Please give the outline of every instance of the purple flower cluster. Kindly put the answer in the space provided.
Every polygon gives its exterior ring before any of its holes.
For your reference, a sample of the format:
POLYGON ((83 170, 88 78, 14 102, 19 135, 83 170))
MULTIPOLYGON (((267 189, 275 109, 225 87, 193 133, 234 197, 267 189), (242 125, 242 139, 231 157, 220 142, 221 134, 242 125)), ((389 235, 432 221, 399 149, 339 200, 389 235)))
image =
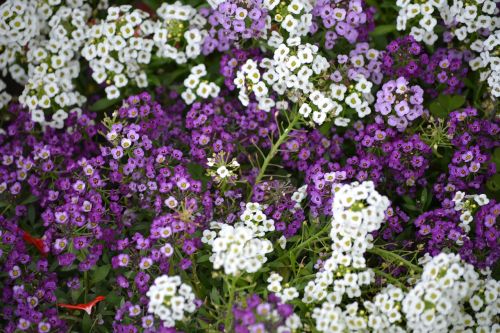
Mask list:
POLYGON ((377 92, 377 99, 374 110, 380 114, 376 118, 377 123, 381 123, 385 122, 391 126, 396 127, 398 131, 402 132, 416 119, 424 115, 425 112, 423 104, 423 89, 417 85, 410 86, 409 82, 403 77, 399 77, 398 79, 389 81, 383 84, 382 89, 377 92))
POLYGON ((263 7, 262 0, 252 0, 246 1, 232 0, 222 2, 213 10, 204 10, 200 13, 207 18, 209 35, 204 39, 203 46, 203 53, 206 54, 212 53, 215 49, 220 52, 228 51, 233 43, 254 38, 260 38, 265 33, 267 10, 263 7))
POLYGON ((449 166, 449 172, 441 174, 437 182, 434 186, 434 191, 439 199, 452 197, 454 192, 458 190, 468 192, 480 190, 484 190, 485 182, 496 173, 496 164, 491 160, 492 150, 500 145, 497 139, 500 128, 498 120, 479 119, 478 111, 473 108, 465 108, 465 109, 452 112, 447 123, 448 128, 447 133, 453 148, 453 152, 449 166))
POLYGON ((321 28, 325 30, 325 40, 324 44, 326 49, 332 49, 342 37, 351 44, 367 40, 368 32, 374 29, 374 8, 368 7, 363 0, 336 1, 330 0, 320 0, 315 3, 312 13, 313 17, 313 25, 311 28, 311 34, 315 34, 321 28))
POLYGON ((300 229, 303 223, 306 219, 304 211, 301 207, 296 207, 296 202, 292 198, 295 188, 289 184, 279 181, 271 181, 267 182, 262 182, 255 187, 252 198, 252 202, 257 202, 263 204, 268 207, 263 212, 275 221, 275 230, 281 233, 287 238, 294 236, 300 229))
POLYGON ((437 97, 440 93, 445 94, 459 94, 464 86, 464 79, 468 72, 467 62, 471 59, 471 53, 468 51, 459 51, 454 49, 440 48, 433 52, 432 55, 427 54, 421 44, 415 41, 413 37, 409 35, 397 39, 390 42, 381 56, 382 66, 382 71, 384 75, 393 79, 403 77, 409 81, 423 86, 426 93, 433 98, 437 97))
POLYGON ((425 250, 433 256, 441 253, 443 249, 454 249, 461 255, 462 259, 472 264, 481 269, 491 267, 500 257, 500 245, 497 240, 500 236, 500 226, 499 221, 500 209, 500 205, 493 200, 486 205, 479 208, 473 216, 473 228, 469 233, 461 227, 457 221, 460 221, 460 213, 453 209, 453 203, 449 200, 445 200, 441 208, 425 212, 416 218, 414 224, 418 228, 417 237, 417 241, 421 243, 425 244, 425 250))
MULTIPOLYGON (((195 103, 187 113, 185 121, 185 125, 190 133, 190 140, 189 152, 191 157, 196 161, 203 164, 207 162, 207 157, 212 157, 213 153, 218 153, 222 151, 231 156, 236 155, 238 145, 245 147, 258 146, 267 149, 271 144, 269 137, 275 135, 277 128, 276 122, 273 118, 271 113, 258 110, 258 103, 251 103, 244 109, 238 101, 238 100, 231 97, 218 97, 206 103, 195 103)), ((246 160, 246 156, 234 156, 241 160, 246 160)))
POLYGON ((381 84, 383 76, 381 70, 381 63, 379 57, 379 51, 372 49, 368 43, 356 43, 356 46, 347 54, 341 54, 337 55, 336 70, 332 71, 330 78, 334 83, 342 83, 347 86, 354 84, 360 75, 376 84, 381 84))

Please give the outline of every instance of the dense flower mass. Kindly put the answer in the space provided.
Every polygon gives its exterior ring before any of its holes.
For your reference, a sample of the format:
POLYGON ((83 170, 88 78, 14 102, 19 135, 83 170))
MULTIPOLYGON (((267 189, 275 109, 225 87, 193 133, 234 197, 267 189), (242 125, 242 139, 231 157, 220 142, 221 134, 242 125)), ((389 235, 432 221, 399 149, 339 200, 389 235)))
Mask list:
POLYGON ((135 0, 4 0, 0 7, 0 331, 50 333, 174 333, 219 332, 223 333, 452 332, 500 332, 500 119, 498 101, 500 94, 500 0, 398 0, 394 2, 359 0, 135 0))

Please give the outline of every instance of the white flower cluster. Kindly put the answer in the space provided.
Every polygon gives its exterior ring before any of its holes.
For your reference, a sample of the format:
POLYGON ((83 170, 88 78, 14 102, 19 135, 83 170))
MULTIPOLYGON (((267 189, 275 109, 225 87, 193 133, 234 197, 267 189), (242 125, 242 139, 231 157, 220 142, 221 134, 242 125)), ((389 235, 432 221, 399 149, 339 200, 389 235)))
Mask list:
POLYGON ((478 56, 470 60, 469 64, 472 70, 480 70, 480 79, 483 81, 487 81, 490 88, 492 96, 496 98, 500 97, 500 58, 498 55, 498 51, 500 43, 500 30, 498 27, 500 21, 497 14, 497 30, 484 40, 478 39, 470 45, 471 50, 477 52, 478 56))
POLYGON ((397 30, 405 30, 411 21, 417 21, 419 25, 413 24, 410 33, 417 41, 423 41, 427 44, 432 45, 438 38, 437 34, 433 31, 438 21, 431 15, 436 12, 439 12, 447 0, 433 0, 421 2, 422 1, 402 0, 397 0, 396 5, 400 8, 397 19, 397 30))
POLYGON ((270 11, 269 15, 268 26, 276 24, 280 26, 282 31, 286 31, 289 37, 298 37, 307 35, 309 33, 312 22, 312 13, 313 7, 310 1, 302 0, 293 0, 289 2, 287 6, 280 6, 280 0, 263 0, 263 7, 270 11))
POLYGON ((405 332, 400 326, 399 324, 403 318, 401 312, 401 303, 405 295, 401 289, 392 285, 389 285, 383 289, 374 297, 372 301, 365 301, 363 304, 369 315, 368 316, 367 326, 377 333, 390 332, 396 332, 401 333, 405 332))
POLYGON ((67 107, 81 106, 86 99, 76 91, 72 81, 80 74, 79 51, 86 38, 87 22, 90 12, 90 7, 81 0, 25 1, 18 1, 9 0, 0 5, 0 70, 4 76, 9 72, 12 78, 20 84, 25 85, 24 91, 19 98, 20 102, 31 110, 33 121, 61 129, 68 115, 66 111, 67 107), (51 119, 45 119, 45 113, 53 115, 51 119))
POLYGON ((332 256, 325 264, 325 266, 332 266, 332 270, 336 269, 338 265, 349 266, 356 268, 365 268, 366 266, 364 255, 367 249, 371 247, 371 243, 372 237, 370 233, 380 228, 385 217, 385 212, 390 205, 390 202, 388 198, 379 194, 376 190, 372 181, 366 181, 361 184, 357 182, 340 186, 335 190, 332 208, 332 229, 330 235, 333 242, 332 247, 333 251, 332 256))
MULTIPOLYGON (((373 84, 360 71, 352 70, 348 72, 350 82, 348 86, 341 82, 332 83, 329 87, 321 87, 330 81, 330 65, 326 58, 319 54, 317 46, 309 44, 301 44, 299 37, 289 38, 284 45, 282 36, 274 35, 269 40, 276 39, 272 46, 276 48, 272 59, 264 58, 259 64, 253 60, 249 59, 238 72, 234 81, 235 85, 239 88, 239 98, 243 105, 248 105, 252 92, 259 104, 259 108, 267 112, 276 104, 270 96, 274 92, 300 105, 298 113, 312 124, 322 125, 327 119, 335 118, 336 126, 348 126, 349 118, 340 116, 345 110, 353 109, 361 119, 372 112, 369 105, 375 100, 371 92, 373 84)), ((364 65, 365 60, 362 54, 350 60, 355 69, 364 65)), ((365 52, 372 62, 378 57, 378 53, 373 50, 365 52)), ((342 75, 338 70, 334 70, 334 74, 342 80, 342 75)), ((346 59, 341 64, 348 60, 348 56, 343 56, 338 59, 346 59)))
POLYGON ((209 82, 203 79, 207 74, 207 72, 205 64, 200 64, 191 68, 190 74, 184 81, 184 85, 186 89, 181 95, 182 99, 189 105, 193 103, 198 97, 202 99, 206 99, 210 97, 214 98, 218 96, 220 89, 214 82, 209 82))
POLYGON ((9 46, 16 44, 21 47, 23 47, 32 39, 39 34, 40 24, 40 20, 36 13, 36 1, 26 0, 6 0, 0 7, 0 45, 5 46, 9 46))
POLYGON ((295 191, 292 195, 291 200, 295 202, 294 210, 295 209, 297 209, 301 207, 301 203, 307 195, 307 185, 303 185, 295 191))
MULTIPOLYGON (((339 108, 341 112, 345 108, 350 108, 356 111, 359 118, 363 118, 371 113, 371 109, 369 105, 374 102, 374 97, 371 92, 373 83, 367 80, 361 73, 352 78, 354 84, 347 86, 342 83, 332 83, 330 86, 331 96, 335 103, 341 103, 339 108)), ((337 117, 334 123, 338 126, 347 126, 350 121, 350 119, 346 117, 337 117)), ((361 63, 363 58, 361 54, 354 59, 351 59, 355 65, 357 60, 361 63)))
MULTIPOLYGON (((285 321, 284 325, 281 325, 276 328, 276 333, 300 332, 300 330, 303 326, 300 318, 297 314, 294 313, 287 317, 285 321)), ((274 309, 270 316, 271 317, 278 317, 279 315, 278 310, 274 309)))
POLYGON ((91 27, 88 33, 88 39, 80 54, 88 61, 93 72, 92 76, 95 81, 100 84, 105 82, 107 86, 105 89, 108 100, 120 97, 120 88, 124 87, 133 79, 138 87, 146 87, 148 83, 146 74, 141 66, 149 64, 154 43, 149 36, 154 31, 154 24, 148 19, 149 15, 142 10, 134 9, 129 5, 124 5, 117 7, 110 7, 107 12, 107 16, 105 20, 91 27))
POLYGON ((207 174, 218 183, 225 181, 233 182, 237 177, 236 172, 240 166, 240 165, 234 157, 230 162, 228 159, 230 154, 227 154, 223 151, 221 151, 216 154, 214 152, 213 157, 207 158, 207 166, 211 168, 207 170, 207 174))
POLYGON ((328 300, 322 303, 321 307, 318 307, 313 310, 312 317, 315 321, 315 326, 318 331, 326 333, 349 332, 403 333, 407 332, 401 328, 399 324, 403 318, 400 309, 402 301, 405 295, 402 290, 391 285, 389 285, 378 293, 371 301, 363 301, 364 310, 358 302, 353 302, 344 306, 340 302, 328 300))
POLYGON ((446 32, 459 41, 465 43, 467 47, 476 52, 478 56, 470 60, 470 65, 473 70, 481 70, 480 79, 483 81, 487 80, 492 92, 493 97, 500 97, 500 59, 496 53, 500 40, 500 24, 498 0, 486 0, 472 1, 452 0, 450 5, 449 0, 430 0, 426 1, 398 0, 396 5, 400 7, 397 23, 397 30, 406 30, 407 25, 412 25, 410 33, 417 41, 422 41, 429 45, 434 44, 438 37, 435 31, 438 20, 442 20, 447 30, 446 32), (412 24, 415 20, 419 25, 412 24))
POLYGON ((28 78, 26 71, 19 63, 18 59, 23 53, 23 49, 17 44, 12 44, 7 46, 5 45, 0 45, 0 74, 5 77, 8 73, 18 84, 24 84, 27 82, 28 78))
MULTIPOLYGON (((500 306, 500 300, 498 296, 500 289, 500 282, 492 279, 482 280, 472 266, 461 261, 459 255, 441 253, 425 264, 421 278, 405 297, 402 303, 402 308, 406 321, 408 329, 415 332, 457 332, 476 327, 476 332, 489 332, 493 328, 494 320, 500 306), (469 314, 469 305, 474 313, 474 317, 469 314)), ((496 324, 496 329, 500 329, 500 325, 496 324)))
MULTIPOLYGON (((39 33, 40 20, 36 13, 36 2, 24 0, 7 0, 0 5, 0 73, 4 77, 8 72, 14 80, 22 85, 28 80, 26 71, 18 62, 18 58, 25 52, 24 50, 30 40, 33 40, 39 33)), ((11 96, 5 92, 2 92, 5 88, 3 80, 0 84, 0 90, 1 94, 0 101, 0 108, 2 108, 11 100, 11 96)))
POLYGON ((196 9, 188 5, 184 5, 178 1, 173 4, 163 2, 157 11, 158 16, 164 21, 157 21, 154 31, 153 39, 157 48, 157 55, 162 58, 174 59, 179 64, 186 63, 187 60, 196 58, 201 52, 201 48, 203 41, 207 35, 207 31, 202 28, 206 25, 206 19, 198 13, 196 9))
POLYGON ((156 278, 146 294, 149 299, 148 312, 154 314, 160 318, 163 322, 164 327, 175 327, 175 322, 183 320, 186 318, 186 313, 193 313, 196 309, 195 300, 195 296, 192 290, 192 287, 182 282, 180 276, 171 276, 163 275, 156 278))
POLYGON ((359 332, 368 332, 366 318, 360 310, 358 302, 355 302, 345 305, 345 310, 342 309, 341 306, 331 302, 324 302, 321 307, 318 307, 314 309, 311 317, 315 320, 315 327, 317 331, 325 333, 359 332))
POLYGON ((30 109, 33 121, 56 128, 62 128, 68 115, 66 111, 69 107, 81 106, 87 99, 77 91, 72 81, 80 74, 79 52, 85 40, 88 28, 87 21, 90 14, 88 10, 61 6, 54 12, 53 8, 41 6, 39 12, 43 9, 42 16, 47 17, 48 23, 46 29, 48 33, 47 39, 35 40, 30 41, 29 47, 26 56, 28 63, 28 79, 19 100, 30 109), (50 114, 52 119, 46 119, 45 114, 50 114))
MULTIPOLYGON (((453 199, 454 205, 454 210, 461 212, 460 219, 461 223, 458 225, 467 233, 471 231, 470 224, 473 220, 473 215, 479 206, 483 206, 489 203, 489 200, 485 194, 478 195, 476 194, 471 195, 467 195, 463 192, 457 191, 453 199)), ((461 239, 457 239, 457 243, 462 246, 463 242, 461 239)))
POLYGON ((299 294, 296 288, 287 286, 289 285, 285 283, 285 287, 284 289, 281 283, 283 277, 277 273, 273 272, 266 281, 269 283, 267 289, 271 292, 275 293, 279 297, 281 302, 285 303, 295 299, 299 297, 299 294))
POLYGON ((244 211, 240 217, 240 219, 246 227, 250 228, 257 237, 262 237, 268 232, 275 230, 274 220, 268 219, 266 215, 261 211, 264 207, 257 203, 247 203, 244 211))
POLYGON ((318 47, 307 43, 302 45, 299 38, 289 38, 286 45, 282 43, 275 49, 273 59, 265 58, 258 64, 249 58, 237 74, 234 82, 239 89, 239 98, 243 105, 248 105, 250 99, 249 95, 253 92, 259 104, 259 108, 268 112, 275 104, 274 100, 270 98, 272 92, 283 95, 293 102, 297 102, 302 98, 308 97, 314 106, 314 111, 308 103, 303 103, 299 111, 306 120, 312 114, 313 122, 321 125, 329 114, 337 115, 340 111, 338 105, 315 88, 313 81, 322 77, 330 66, 326 58, 318 54, 318 47), (263 69, 264 73, 260 74, 259 66, 263 69))
POLYGON ((450 27, 451 32, 458 41, 465 42, 471 50, 476 52, 477 56, 469 61, 472 70, 476 71, 480 71, 480 81, 487 81, 490 88, 492 97, 500 97, 500 58, 498 54, 498 50, 500 42, 500 10, 498 6, 499 0, 484 0, 473 2, 466 2, 457 0, 453 0, 451 6, 444 5, 441 11, 441 15, 446 26, 450 27))
POLYGON ((317 273, 316 273, 314 281, 309 281, 304 290, 304 295, 302 299, 303 303, 312 303, 321 301, 325 299, 332 304, 340 304, 345 294, 349 298, 353 298, 361 296, 361 287, 370 285, 374 280, 374 274, 370 269, 358 272, 352 272, 348 269, 337 270, 333 270, 331 265, 325 263, 325 269, 317 273), (328 292, 329 286, 332 286, 332 292, 328 292))
MULTIPOLYGON (((363 308, 356 302, 344 305, 336 294, 337 288, 327 296, 324 302, 313 310, 312 318, 315 319, 316 329, 321 332, 329 333, 338 332, 393 332, 397 333, 410 332, 426 333, 451 332, 496 332, 500 331, 500 324, 496 321, 500 307, 500 282, 490 277, 481 278, 472 265, 462 262, 458 254, 450 254, 442 253, 433 258, 428 258, 424 265, 422 275, 416 282, 415 286, 406 293, 393 285, 389 285, 376 294, 371 301, 363 301, 363 308)), ((353 297, 362 296, 358 294, 353 297)))
POLYGON ((375 275, 368 269, 357 272, 351 272, 350 267, 357 269, 366 269, 364 254, 371 245, 371 237, 370 233, 380 228, 385 217, 385 212, 390 204, 388 198, 381 195, 375 190, 373 182, 367 181, 362 183, 355 182, 334 187, 334 195, 332 207, 332 227, 330 235, 333 242, 331 257, 324 261, 323 270, 317 273, 314 281, 309 281, 305 289, 303 301, 309 303, 320 301, 326 298, 330 303, 340 304, 344 295, 352 298, 361 296, 361 287, 371 284, 375 275), (328 288, 333 284, 333 292, 327 293, 328 288))
POLYGON ((236 275, 242 272, 253 273, 258 271, 267 260, 266 254, 272 252, 273 246, 269 240, 261 238, 266 232, 274 230, 274 220, 268 220, 262 211, 262 207, 256 203, 247 203, 246 208, 241 217, 241 221, 232 225, 216 222, 211 222, 211 229, 203 232, 202 242, 211 245, 212 249, 212 254, 209 260, 213 263, 214 269, 219 269, 223 266, 225 274, 232 275, 236 275))
POLYGON ((11 99, 12 96, 7 92, 5 91, 6 85, 4 81, 0 79, 0 109, 1 109, 8 104, 11 99))
POLYGON ((500 332, 500 325, 497 319, 500 312, 500 281, 490 278, 485 280, 481 280, 480 284, 480 288, 476 289, 473 295, 468 301, 470 307, 474 313, 474 317, 465 315, 468 320, 462 320, 461 327, 469 327, 468 323, 477 327, 476 331, 487 331, 487 329, 491 327, 491 332, 500 332))

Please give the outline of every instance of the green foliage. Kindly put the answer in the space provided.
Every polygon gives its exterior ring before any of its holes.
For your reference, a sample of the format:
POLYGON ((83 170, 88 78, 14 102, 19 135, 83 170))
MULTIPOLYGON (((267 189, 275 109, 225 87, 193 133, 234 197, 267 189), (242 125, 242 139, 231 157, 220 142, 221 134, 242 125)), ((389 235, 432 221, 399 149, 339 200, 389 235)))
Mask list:
POLYGON ((464 96, 460 95, 440 95, 437 99, 430 103, 429 108, 430 113, 437 118, 441 118, 445 119, 451 112, 456 110, 463 106, 466 100, 464 96))

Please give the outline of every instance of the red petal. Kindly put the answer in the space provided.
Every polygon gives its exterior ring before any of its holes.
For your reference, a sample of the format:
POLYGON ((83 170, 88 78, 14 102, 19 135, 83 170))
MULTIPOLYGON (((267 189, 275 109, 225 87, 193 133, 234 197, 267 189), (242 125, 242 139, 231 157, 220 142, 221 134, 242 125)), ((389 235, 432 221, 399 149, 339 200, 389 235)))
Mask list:
POLYGON ((23 230, 23 238, 26 242, 31 244, 35 246, 40 253, 44 256, 48 255, 47 254, 47 250, 46 252, 45 245, 43 239, 39 238, 36 238, 31 235, 26 231, 23 230))
POLYGON ((87 303, 83 304, 78 304, 74 305, 61 303, 57 304, 60 308, 61 307, 73 310, 79 310, 86 311, 90 316, 92 308, 99 302, 105 299, 105 297, 103 296, 97 296, 95 299, 87 303))

